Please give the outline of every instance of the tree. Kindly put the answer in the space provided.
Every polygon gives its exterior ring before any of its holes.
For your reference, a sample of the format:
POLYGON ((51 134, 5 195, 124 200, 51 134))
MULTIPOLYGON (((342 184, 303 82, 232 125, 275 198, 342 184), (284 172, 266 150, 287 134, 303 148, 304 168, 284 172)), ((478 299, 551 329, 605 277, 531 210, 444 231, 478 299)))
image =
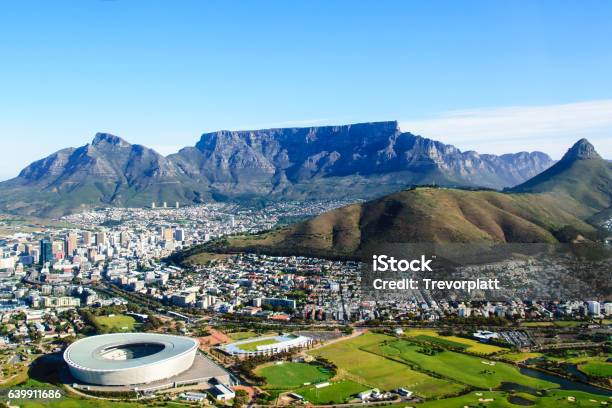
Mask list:
POLYGON ((248 402, 249 398, 248 393, 244 390, 237 390, 235 393, 235 397, 233 400, 233 405, 231 405, 235 408, 238 408, 244 405, 248 402))

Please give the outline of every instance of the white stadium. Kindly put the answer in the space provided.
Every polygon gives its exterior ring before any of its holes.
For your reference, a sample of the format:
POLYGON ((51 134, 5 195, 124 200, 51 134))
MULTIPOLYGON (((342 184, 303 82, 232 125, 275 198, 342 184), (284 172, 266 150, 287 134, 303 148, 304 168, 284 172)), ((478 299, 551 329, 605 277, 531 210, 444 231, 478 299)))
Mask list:
POLYGON ((301 335, 285 334, 277 336, 259 337, 239 341, 219 347, 220 349, 229 354, 235 356, 249 357, 263 355, 271 355, 292 350, 292 349, 308 347, 314 343, 313 339, 309 337, 301 335))
POLYGON ((198 342, 192 338, 170 335, 146 333, 118 333, 87 337, 79 340, 69 346, 64 353, 64 358, 73 377, 85 383, 108 386, 119 385, 142 384, 163 380, 179 375, 192 367, 198 348, 198 342))

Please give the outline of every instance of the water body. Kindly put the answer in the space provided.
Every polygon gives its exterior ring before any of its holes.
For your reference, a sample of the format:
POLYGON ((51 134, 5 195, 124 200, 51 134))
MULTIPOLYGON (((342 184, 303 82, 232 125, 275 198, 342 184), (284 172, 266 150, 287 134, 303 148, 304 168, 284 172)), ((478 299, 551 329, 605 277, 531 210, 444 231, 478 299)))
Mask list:
MULTIPOLYGON (((532 369, 522 367, 520 369, 520 373, 531 377, 548 381, 554 383, 559 384, 559 388, 563 390, 570 390, 581 391, 597 395, 606 396, 612 396, 612 392, 605 389, 586 384, 576 381, 569 380, 558 376, 532 369)), ((519 390, 520 386, 512 388, 519 390)), ((521 387, 525 389, 530 387, 521 387)), ((513 386, 517 384, 509 384, 513 386)))

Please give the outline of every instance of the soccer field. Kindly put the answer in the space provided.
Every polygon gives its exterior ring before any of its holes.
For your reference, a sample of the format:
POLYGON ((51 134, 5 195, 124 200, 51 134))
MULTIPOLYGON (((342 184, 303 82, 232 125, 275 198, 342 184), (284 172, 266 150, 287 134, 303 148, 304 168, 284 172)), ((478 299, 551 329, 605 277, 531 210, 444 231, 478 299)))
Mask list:
POLYGON ((362 384, 370 388, 378 388, 382 390, 390 390, 401 387, 411 390, 422 396, 431 397, 438 397, 444 395, 453 394, 462 390, 465 386, 446 380, 432 377, 428 375, 411 369, 408 365, 393 361, 380 355, 364 350, 370 346, 374 346, 386 340, 395 340, 395 338, 383 334, 367 333, 348 340, 338 342, 312 351, 312 355, 324 357, 333 363, 338 367, 338 375, 362 384))
POLYGON ((305 383, 309 383, 313 384, 325 381, 331 377, 331 373, 323 367, 312 364, 302 363, 285 362, 278 364, 267 365, 256 370, 256 374, 266 378, 266 388, 277 389, 289 389, 297 387, 302 387, 305 383))
POLYGON ((305 400, 314 404, 337 404, 346 402, 352 399, 360 392, 367 390, 369 388, 355 382, 348 380, 344 380, 333 383, 326 387, 321 388, 317 388, 313 386, 299 389, 294 392, 302 396, 305 400))

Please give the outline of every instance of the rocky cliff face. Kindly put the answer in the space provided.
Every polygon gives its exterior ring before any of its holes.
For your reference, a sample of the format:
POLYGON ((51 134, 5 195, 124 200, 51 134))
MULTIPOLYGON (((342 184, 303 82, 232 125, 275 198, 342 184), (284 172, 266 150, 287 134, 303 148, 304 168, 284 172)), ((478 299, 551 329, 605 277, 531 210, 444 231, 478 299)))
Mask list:
POLYGON ((325 184, 325 178, 354 177, 377 179, 391 173, 402 173, 401 180, 405 185, 425 183, 501 188, 517 184, 537 174, 552 165, 553 161, 543 153, 519 153, 500 156, 479 154, 475 152, 462 152, 452 146, 400 131, 396 122, 381 122, 341 126, 277 129, 250 131, 223 131, 204 134, 195 147, 186 148, 168 158, 187 174, 222 190, 225 184, 252 193, 269 192, 279 188, 308 183, 325 184))
POLYGON ((427 184, 500 188, 516 185, 548 168, 554 162, 544 153, 518 153, 499 156, 460 151, 452 146, 401 131, 395 121, 336 126, 273 129, 250 131, 221 131, 203 134, 195 146, 181 149, 178 153, 165 157, 143 146, 131 144, 116 136, 104 133, 97 134, 91 143, 78 148, 63 149, 26 167, 15 179, 0 183, 0 208, 13 211, 59 214, 83 207, 99 205, 138 206, 160 201, 189 203, 214 199, 285 199, 370 198, 400 190, 410 185, 427 184))

